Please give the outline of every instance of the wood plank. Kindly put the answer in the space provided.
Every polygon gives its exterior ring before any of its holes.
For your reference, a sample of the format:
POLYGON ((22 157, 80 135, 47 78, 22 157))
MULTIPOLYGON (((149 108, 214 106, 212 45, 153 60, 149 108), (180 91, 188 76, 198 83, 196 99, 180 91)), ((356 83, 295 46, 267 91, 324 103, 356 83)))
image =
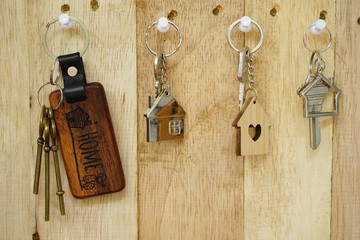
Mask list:
POLYGON ((0 134, 1 138, 0 155, 0 182, 1 180, 0 193, 1 214, 0 221, 1 239, 30 239, 32 232, 34 206, 35 202, 32 193, 32 172, 29 171, 34 163, 33 152, 32 147, 36 140, 35 137, 31 139, 29 133, 30 126, 29 121, 30 111, 30 107, 34 102, 29 96, 31 83, 30 83, 27 68, 29 64, 29 53, 28 42, 25 40, 27 36, 27 30, 24 24, 27 20, 26 12, 27 4, 22 1, 3 1, 0 10, 1 19, 0 26, 1 30, 0 39, 1 48, 0 49, 0 74, 1 78, 0 83, 0 134))
POLYGON ((342 95, 340 101, 340 116, 336 119, 334 127, 334 134, 333 145, 334 143, 333 158, 332 193, 332 228, 331 235, 333 240, 342 239, 351 240, 360 239, 360 171, 360 165, 359 161, 360 155, 359 131, 360 121, 360 97, 358 93, 360 89, 358 82, 360 77, 360 62, 359 58, 360 50, 359 44, 360 30, 357 20, 360 15, 360 2, 356 0, 336 1, 336 14, 337 18, 336 29, 335 79, 335 81, 342 90, 342 95))
MULTIPOLYGON (((90 34, 90 46, 83 58, 88 82, 100 81, 104 86, 108 101, 126 180, 126 188, 121 192, 83 200, 74 199, 71 195, 62 160, 60 162, 65 198, 66 216, 60 216, 58 200, 55 194, 56 185, 53 165, 51 164, 51 183, 50 222, 44 222, 44 172, 42 172, 39 195, 34 197, 32 189, 36 150, 37 126, 40 110, 36 102, 36 94, 39 87, 48 80, 50 68, 53 62, 42 50, 40 34, 43 28, 48 21, 60 13, 61 1, 46 1, 42 0, 32 4, 27 4, 23 1, 7 1, 1 10, 5 32, 1 37, 1 74, 1 123, 3 142, 0 158, 2 166, 3 187, 2 191, 3 215, 6 219, 1 221, 1 229, 6 239, 31 239, 35 202, 36 200, 36 218, 40 239, 120 239, 137 239, 136 162, 137 137, 136 132, 136 56, 135 45, 136 29, 135 2, 131 0, 101 2, 98 10, 94 12, 90 7, 90 2, 68 1, 70 8, 70 14, 80 19, 88 26, 90 34)), ((50 48, 58 54, 82 49, 81 31, 63 31, 55 24, 48 34, 50 48)))
MULTIPOLYGON (((226 32, 228 27, 244 10, 241 1, 184 1, 159 1, 137 0, 138 107, 138 135, 139 193, 138 197, 139 211, 139 239, 243 239, 243 160, 235 157, 235 132, 232 128, 231 124, 238 111, 237 105, 238 83, 236 76, 237 54, 231 51, 226 41, 226 32), (168 73, 171 92, 186 112, 184 140, 178 140, 150 143, 146 143, 146 122, 143 115, 148 105, 147 100, 153 89, 153 56, 146 48, 144 40, 146 27, 162 16, 167 16, 173 10, 177 10, 177 17, 173 20, 179 27, 184 37, 182 46, 176 54, 168 58, 168 73), (217 16, 212 13, 219 3, 223 9, 217 16)), ((164 48, 171 46, 172 32, 166 40, 164 48)), ((153 32, 152 42, 156 42, 157 33, 153 32)))
MULTIPOLYGON (((301 1, 277 1, 279 9, 275 16, 270 16, 270 11, 275 5, 274 1, 245 1, 245 12, 263 27, 265 34, 265 41, 263 47, 254 55, 255 73, 255 86, 259 93, 259 101, 266 111, 271 122, 270 135, 270 155, 255 157, 246 157, 244 165, 245 197, 244 203, 245 239, 330 239, 331 182, 332 134, 333 121, 331 117, 321 119, 321 145, 314 151, 310 148, 309 135, 309 120, 303 117, 302 100, 296 95, 296 90, 304 81, 308 71, 307 66, 311 53, 303 47, 302 34, 307 27, 318 18, 321 11, 326 10, 328 14, 326 19, 328 28, 335 33, 335 0, 313 1, 309 0, 301 1)), ((331 76, 333 69, 333 49, 322 54, 327 66, 325 74, 331 76)), ((258 36, 251 34, 247 34, 246 43, 251 47, 255 46, 258 36)))

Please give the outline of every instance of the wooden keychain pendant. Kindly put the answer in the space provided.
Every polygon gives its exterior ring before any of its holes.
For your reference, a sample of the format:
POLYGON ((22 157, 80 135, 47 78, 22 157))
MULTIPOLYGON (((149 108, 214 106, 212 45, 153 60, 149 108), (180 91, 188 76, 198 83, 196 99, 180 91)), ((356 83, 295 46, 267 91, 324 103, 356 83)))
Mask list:
MULTIPOLYGON (((54 113, 54 117, 56 122, 61 151, 63 156, 70 188, 74 197, 79 198, 84 198, 119 191, 125 187, 125 180, 110 114, 104 89, 102 85, 97 82, 86 84, 85 74, 82 60, 79 53, 75 53, 58 57, 64 81, 64 93, 65 97, 62 103, 54 113)), ((60 98, 60 90, 51 93, 49 97, 51 106, 56 106, 60 98)))
POLYGON ((243 156, 265 154, 269 153, 269 128, 270 126, 269 121, 265 112, 261 105, 256 101, 256 97, 248 98, 247 99, 244 104, 237 116, 233 121, 232 125, 236 130, 236 152, 237 156, 243 156))

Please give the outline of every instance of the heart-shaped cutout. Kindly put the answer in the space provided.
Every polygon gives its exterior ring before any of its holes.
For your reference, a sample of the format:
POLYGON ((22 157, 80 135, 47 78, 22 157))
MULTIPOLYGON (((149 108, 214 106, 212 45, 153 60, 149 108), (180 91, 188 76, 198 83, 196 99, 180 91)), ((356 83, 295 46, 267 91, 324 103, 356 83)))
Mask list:
POLYGON ((257 141, 261 135, 261 125, 259 124, 257 124, 255 128, 254 125, 250 124, 248 129, 250 137, 251 137, 253 141, 257 141))

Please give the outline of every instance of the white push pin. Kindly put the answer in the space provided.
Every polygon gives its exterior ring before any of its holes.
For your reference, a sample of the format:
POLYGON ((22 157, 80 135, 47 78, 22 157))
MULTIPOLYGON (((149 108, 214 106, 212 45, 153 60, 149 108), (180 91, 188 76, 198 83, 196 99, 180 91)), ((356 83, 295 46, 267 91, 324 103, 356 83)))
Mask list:
POLYGON ((246 16, 245 16, 241 18, 239 26, 240 31, 245 32, 249 32, 252 28, 252 21, 250 17, 246 16))
POLYGON ((310 29, 312 34, 317 35, 321 34, 326 27, 326 22, 324 20, 320 19, 318 19, 313 25, 310 29))
POLYGON ((162 17, 158 19, 157 24, 157 28, 159 32, 163 33, 167 32, 170 28, 170 25, 168 20, 166 19, 168 18, 162 17))
POLYGON ((68 29, 72 28, 74 24, 72 20, 71 20, 69 15, 65 13, 63 13, 59 15, 59 20, 60 26, 64 29, 68 29))

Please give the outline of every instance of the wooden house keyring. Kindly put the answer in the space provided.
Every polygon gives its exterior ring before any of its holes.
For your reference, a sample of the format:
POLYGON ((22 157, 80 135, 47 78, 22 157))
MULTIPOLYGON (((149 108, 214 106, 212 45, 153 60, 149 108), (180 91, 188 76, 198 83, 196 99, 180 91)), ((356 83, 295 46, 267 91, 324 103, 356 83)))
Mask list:
POLYGON ((263 30, 257 22, 247 16, 244 16, 231 24, 227 32, 227 39, 231 48, 239 54, 237 77, 240 83, 239 90, 239 103, 240 111, 231 125, 236 129, 236 152, 237 156, 242 156, 266 154, 269 152, 269 128, 270 126, 269 121, 264 110, 256 100, 258 93, 254 86, 254 77, 253 54, 261 48, 264 37, 263 30), (231 40, 231 32, 238 23, 240 27, 241 32, 249 32, 251 29, 251 25, 255 25, 260 34, 260 42, 250 51, 246 45, 242 50, 235 47, 231 40), (255 96, 247 97, 244 104, 245 95, 249 91, 253 92, 255 96))
POLYGON ((236 152, 237 156, 243 156, 254 155, 267 154, 269 151, 269 128, 270 126, 269 121, 265 112, 261 105, 255 101, 256 97, 246 99, 242 108, 233 122, 232 125, 236 130, 236 152))

